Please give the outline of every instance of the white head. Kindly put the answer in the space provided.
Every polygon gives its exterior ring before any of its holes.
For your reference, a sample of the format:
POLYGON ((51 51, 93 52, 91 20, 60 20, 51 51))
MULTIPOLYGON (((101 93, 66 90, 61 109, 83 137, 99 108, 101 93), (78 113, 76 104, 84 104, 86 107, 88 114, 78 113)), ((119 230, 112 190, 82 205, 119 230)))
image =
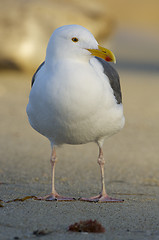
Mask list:
MULTIPOLYGON (((50 39, 47 47, 46 58, 46 62, 49 61, 54 61, 67 58, 66 59, 70 58, 76 60, 85 61, 89 61, 89 59, 93 56, 91 55, 97 56, 104 58, 106 57, 106 55, 102 56, 101 55, 101 51, 102 53, 103 49, 109 51, 110 54, 109 50, 103 48, 102 51, 98 43, 92 34, 85 28, 79 25, 66 25, 56 29, 53 33, 50 39), (99 56, 99 52, 100 52, 100 56, 99 56)), ((107 54, 104 51, 103 54, 107 54)))

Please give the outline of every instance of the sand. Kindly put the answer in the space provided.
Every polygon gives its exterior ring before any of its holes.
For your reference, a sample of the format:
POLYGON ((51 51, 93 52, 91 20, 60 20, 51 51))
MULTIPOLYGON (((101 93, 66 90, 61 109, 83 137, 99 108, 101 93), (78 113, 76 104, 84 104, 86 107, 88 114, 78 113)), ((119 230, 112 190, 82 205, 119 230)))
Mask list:
MULTIPOLYGON (((7 201, 34 195, 42 196, 50 192, 51 185, 50 184, 51 177, 49 160, 50 154, 50 145, 47 139, 46 139, 31 128, 28 122, 25 110, 27 104, 30 87, 30 82, 31 76, 13 71, 1 72, 0 77, 0 196, 2 207, 0 207, 0 239, 35 239, 37 236, 33 234, 35 230, 44 231, 48 234, 40 237, 40 239, 56 239, 60 240, 69 239, 114 239, 159 239, 159 149, 158 145, 159 133, 159 122, 158 93, 159 85, 158 76, 156 72, 128 71, 120 70, 121 81, 123 94, 123 101, 126 120, 126 124, 123 130, 118 134, 105 141, 104 148, 104 153, 106 162, 105 169, 105 179, 108 192, 111 196, 124 199, 124 203, 93 203, 76 201, 72 202, 58 202, 36 201, 31 199, 21 202, 20 201, 7 203, 7 201), (107 232, 99 234, 77 233, 68 232, 69 225, 81 220, 88 220, 86 219, 98 220, 105 228, 107 232)), ((90 196, 96 194, 100 191, 100 172, 97 162, 98 147, 92 143, 87 145, 75 146, 66 145, 57 149, 58 161, 56 169, 56 188, 63 195, 76 197, 85 196, 90 196)))

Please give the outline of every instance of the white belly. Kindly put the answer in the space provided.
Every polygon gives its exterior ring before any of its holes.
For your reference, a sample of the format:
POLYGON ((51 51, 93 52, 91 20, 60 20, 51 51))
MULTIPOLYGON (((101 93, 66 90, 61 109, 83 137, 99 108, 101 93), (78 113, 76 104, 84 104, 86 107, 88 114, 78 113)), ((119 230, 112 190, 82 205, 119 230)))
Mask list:
POLYGON ((122 105, 116 104, 115 98, 112 90, 106 77, 98 77, 91 66, 89 68, 89 75, 86 74, 85 68, 83 65, 79 68, 78 64, 74 66, 73 70, 66 74, 68 65, 59 70, 56 67, 56 75, 52 78, 50 73, 48 77, 47 76, 44 68, 40 78, 37 77, 30 94, 29 103, 27 107, 27 111, 30 123, 34 129, 48 138, 52 142, 55 144, 61 144, 65 143, 70 144, 78 144, 96 141, 101 138, 109 136, 120 130, 124 126, 124 121, 122 105), (46 81, 41 77, 45 75, 46 81))

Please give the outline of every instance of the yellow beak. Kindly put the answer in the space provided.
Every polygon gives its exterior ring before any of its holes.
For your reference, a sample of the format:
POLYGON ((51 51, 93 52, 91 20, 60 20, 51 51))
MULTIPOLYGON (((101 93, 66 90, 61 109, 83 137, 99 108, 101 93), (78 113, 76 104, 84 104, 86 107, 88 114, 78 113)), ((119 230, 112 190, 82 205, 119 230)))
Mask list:
POLYGON ((98 45, 98 49, 87 49, 92 55, 97 57, 102 58, 106 61, 116 63, 116 59, 114 53, 109 50, 100 46, 101 45, 98 45))

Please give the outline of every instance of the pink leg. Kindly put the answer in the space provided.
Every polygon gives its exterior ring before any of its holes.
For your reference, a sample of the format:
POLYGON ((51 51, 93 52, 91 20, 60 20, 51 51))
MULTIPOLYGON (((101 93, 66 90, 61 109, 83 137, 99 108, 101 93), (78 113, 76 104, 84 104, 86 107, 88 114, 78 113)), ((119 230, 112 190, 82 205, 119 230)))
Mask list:
POLYGON ((88 198, 80 198, 79 200, 83 201, 94 202, 123 202, 124 200, 117 199, 109 197, 106 192, 104 178, 104 168, 105 160, 104 162, 103 152, 101 147, 99 147, 99 154, 98 161, 97 161, 100 167, 101 175, 101 182, 102 188, 100 193, 99 194, 99 195, 88 198))
POLYGON ((52 170, 52 192, 50 194, 43 197, 35 197, 35 200, 40 200, 55 201, 71 201, 75 200, 75 198, 65 197, 58 194, 55 189, 55 181, 54 183, 55 175, 55 167, 57 160, 55 148, 53 146, 52 150, 51 159, 50 159, 52 170))

